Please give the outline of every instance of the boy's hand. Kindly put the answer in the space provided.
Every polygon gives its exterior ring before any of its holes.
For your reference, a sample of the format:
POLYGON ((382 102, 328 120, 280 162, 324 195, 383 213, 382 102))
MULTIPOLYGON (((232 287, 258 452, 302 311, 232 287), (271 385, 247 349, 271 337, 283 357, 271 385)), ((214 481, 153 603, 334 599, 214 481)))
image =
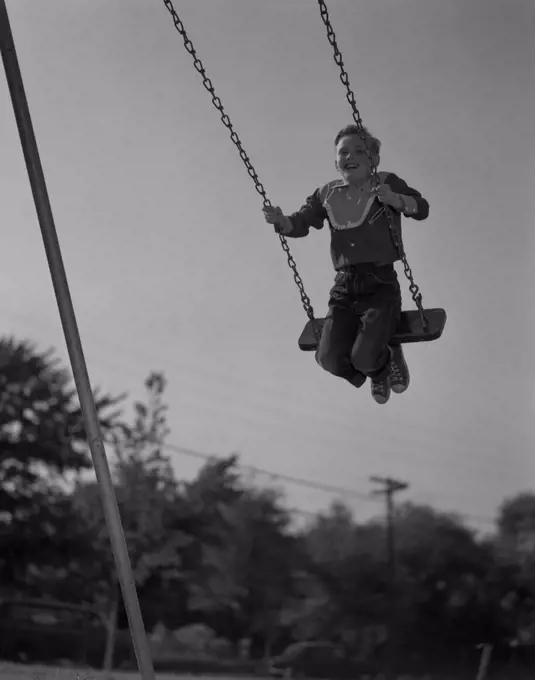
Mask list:
POLYGON ((400 199, 399 194, 393 192, 389 185, 385 184, 381 184, 371 191, 375 194, 379 201, 383 203, 391 206, 396 209, 402 208, 402 202, 400 199))
POLYGON ((281 224, 284 220, 284 216, 281 208, 277 206, 264 206, 262 210, 263 210, 266 222, 270 224, 277 225, 281 224))
POLYGON ((292 230, 292 226, 288 217, 284 215, 281 208, 277 206, 264 206, 262 209, 264 214, 265 220, 270 224, 274 225, 279 233, 286 234, 292 230))

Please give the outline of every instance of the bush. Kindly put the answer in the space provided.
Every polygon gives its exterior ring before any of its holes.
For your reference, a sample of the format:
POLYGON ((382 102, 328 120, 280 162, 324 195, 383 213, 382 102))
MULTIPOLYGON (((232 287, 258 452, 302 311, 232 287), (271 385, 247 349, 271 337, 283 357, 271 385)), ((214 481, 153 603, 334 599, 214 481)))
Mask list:
POLYGON ((154 658, 154 667, 156 672, 162 672, 192 674, 213 674, 250 676, 256 674, 259 669, 258 662, 249 660, 221 660, 207 657, 179 655, 173 656, 154 658))

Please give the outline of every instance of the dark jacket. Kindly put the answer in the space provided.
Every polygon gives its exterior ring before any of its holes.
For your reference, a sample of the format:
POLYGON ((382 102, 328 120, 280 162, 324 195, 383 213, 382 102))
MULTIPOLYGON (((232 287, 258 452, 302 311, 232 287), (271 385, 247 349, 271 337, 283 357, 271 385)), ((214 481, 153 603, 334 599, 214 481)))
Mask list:
MULTIPOLYGON (((335 271, 353 264, 363 263, 390 264, 400 259, 389 230, 387 218, 382 203, 374 196, 349 186, 343 179, 338 179, 320 187, 308 198, 300 210, 288 216, 294 229, 287 236, 294 238, 299 238, 308 235, 310 228, 321 229, 327 220, 331 233, 331 255, 335 271)), ((382 183, 389 185, 393 191, 403 196, 407 208, 405 216, 418 220, 427 219, 429 212, 429 205, 419 192, 409 186, 394 173, 380 172, 379 176, 382 183)), ((394 229, 401 240, 401 213, 391 208, 394 229)))

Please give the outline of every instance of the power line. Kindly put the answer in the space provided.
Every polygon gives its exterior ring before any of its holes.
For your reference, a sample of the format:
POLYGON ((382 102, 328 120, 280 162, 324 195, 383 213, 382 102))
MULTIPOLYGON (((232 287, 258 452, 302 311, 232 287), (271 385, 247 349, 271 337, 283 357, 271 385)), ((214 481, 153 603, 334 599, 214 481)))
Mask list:
MULTIPOLYGON (((274 480, 278 480, 286 482, 302 487, 325 492, 330 493, 354 497, 361 500, 372 501, 376 500, 369 493, 361 492, 354 489, 327 484, 285 474, 271 471, 251 465, 241 464, 238 466, 244 470, 248 470, 254 473, 266 475, 270 477, 274 480)), ((187 448, 171 444, 163 444, 162 448, 173 451, 179 454, 208 461, 222 458, 222 456, 211 455, 187 448)))
MULTIPOLYGON (((267 475, 275 480, 279 480, 302 487, 334 494, 342 495, 374 502, 375 498, 368 494, 355 490, 296 477, 274 472, 248 465, 240 465, 240 469, 247 469, 255 473, 267 475)), ((171 444, 165 444, 164 447, 177 453, 207 461, 222 458, 222 456, 208 454, 171 444)), ((107 344, 123 351, 126 350, 130 355, 146 358, 144 354, 121 343, 114 343, 97 336, 93 336, 101 345, 107 344)), ((487 524, 495 525, 495 518, 486 516, 461 513, 453 513, 461 518, 487 524)), ((8 316, 22 318, 30 318, 20 313, 16 314, 9 310, 3 310, 8 316)), ((259 391, 264 392, 263 387, 259 391)), ((226 377, 221 375, 222 379, 226 377)))
MULTIPOLYGON (((146 354, 123 343, 114 342, 86 331, 84 334, 96 340, 101 347, 105 345, 122 354, 127 353, 134 357, 142 358, 148 361, 148 358, 146 354)), ((12 318, 25 319, 34 321, 34 318, 21 312, 16 312, 3 308, 2 313, 12 318)), ((494 518, 474 515, 462 514, 463 517, 470 518, 482 522, 495 522, 494 518)), ((224 373, 219 370, 218 376, 221 380, 225 381, 229 379, 236 381, 236 376, 230 376, 224 373)), ((189 366, 189 364, 183 364, 175 359, 171 362, 171 366, 184 370, 184 366, 189 366)), ((497 458, 486 456, 485 463, 487 465, 497 463, 497 458)), ((194 370, 198 373, 202 373, 208 375, 208 371, 200 366, 196 366, 194 370)), ((239 378, 237 382, 251 386, 255 384, 239 378)), ((419 431, 428 429, 426 423, 419 424, 419 431)), ((264 386, 257 388, 260 393, 268 393, 264 386)), ((470 458, 476 458, 481 457, 479 453, 475 452, 470 458)), ((116 360, 110 361, 110 365, 116 366, 116 360)), ((355 496, 356 492, 352 491, 350 495, 355 496)), ((500 463, 503 463, 503 458, 500 458, 500 463)), ((41 325, 48 325, 45 323, 41 322, 41 325)), ((271 474, 268 471, 263 474, 271 474)))
MULTIPOLYGON (((239 464, 238 467, 243 470, 248 470, 258 474, 263 474, 268 476, 275 480, 279 480, 302 487, 334 494, 349 496, 370 502, 376 502, 376 495, 372 493, 361 492, 356 490, 329 484, 326 484, 303 478, 266 470, 252 465, 239 464)), ((161 448, 186 456, 206 461, 220 460, 226 458, 222 455, 210 454, 193 449, 172 444, 164 443, 161 448)), ((449 513, 444 511, 447 514, 453 514, 462 519, 495 525, 496 521, 494 517, 470 514, 458 512, 449 513)), ((319 513, 304 511, 300 511, 296 509, 295 512, 318 516, 319 513)))
MULTIPOLYGON (((367 493, 335 485, 326 484, 303 478, 291 476, 250 465, 237 463, 238 470, 247 470, 255 474, 263 474, 275 480, 279 480, 302 487, 333 494, 349 496, 368 501, 376 502, 377 495, 383 494, 383 490, 367 493)), ((211 454, 194 449, 180 446, 170 443, 155 442, 160 449, 172 451, 178 454, 206 462, 210 462, 226 460, 233 455, 237 455, 235 451, 227 455, 211 454)), ((464 520, 471 520, 475 522, 496 525, 496 517, 476 515, 434 508, 428 504, 422 504, 438 512, 464 520)), ((312 511, 290 506, 287 510, 290 514, 319 518, 324 516, 325 510, 312 511)), ((371 481, 384 483, 389 478, 371 477, 371 481)))

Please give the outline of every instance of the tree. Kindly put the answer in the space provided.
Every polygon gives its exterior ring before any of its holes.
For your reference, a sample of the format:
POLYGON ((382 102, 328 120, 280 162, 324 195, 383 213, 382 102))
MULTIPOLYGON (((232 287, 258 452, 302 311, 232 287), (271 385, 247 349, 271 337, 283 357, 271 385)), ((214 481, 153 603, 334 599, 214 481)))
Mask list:
POLYGON ((508 594, 501 594, 509 620, 514 610, 514 616, 510 623, 510 628, 514 628, 514 633, 510 636, 526 644, 535 644, 535 588, 534 584, 535 566, 535 493, 525 492, 504 500, 498 512, 497 525, 497 534, 494 539, 494 546, 500 568, 507 571, 510 577, 507 583, 511 584, 508 594))
POLYGON ((439 512, 428 507, 407 503, 400 507, 395 519, 399 572, 399 601, 401 616, 399 631, 400 643, 404 650, 424 650, 435 659, 442 659, 442 663, 476 663, 477 656, 476 646, 483 642, 496 642, 504 636, 504 621, 497 596, 495 558, 492 546, 477 539, 474 533, 454 515, 439 512))
POLYGON ((520 555, 528 556, 535 554, 535 493, 526 492, 505 500, 499 510, 497 524, 499 537, 506 543, 510 549, 514 550, 520 555))
POLYGON ((386 572, 384 568, 384 529, 375 523, 359 525, 354 521, 351 511, 343 503, 334 502, 328 512, 320 514, 310 526, 304 537, 310 559, 308 568, 309 578, 303 581, 305 596, 302 602, 302 614, 298 626, 308 637, 313 636, 350 644, 356 652, 364 652, 371 629, 383 628, 385 621, 386 572))
POLYGON ((235 455, 207 462, 193 481, 184 485, 184 495, 192 514, 193 523, 192 527, 196 540, 185 553, 185 565, 187 576, 188 608, 215 630, 225 629, 228 637, 236 642, 242 635, 244 626, 241 603, 247 592, 244 575, 247 556, 243 554, 242 530, 238 526, 235 507, 242 497, 244 490, 236 467, 237 459, 235 455))
POLYGON ((479 642, 501 640, 510 628, 511 606, 507 611, 507 599, 512 591, 519 593, 513 570, 497 566, 493 546, 481 541, 453 515, 438 512, 428 507, 405 504, 398 509, 395 519, 397 558, 397 579, 390 584, 385 551, 385 527, 375 520, 359 526, 355 523, 349 510, 341 504, 333 504, 329 513, 322 514, 312 523, 304 537, 311 557, 307 578, 303 580, 303 596, 300 609, 295 609, 294 630, 304 637, 327 638, 348 643, 355 653, 370 654, 375 646, 386 641, 384 624, 389 624, 390 653, 408 663, 407 672, 416 671, 422 651, 427 653, 427 662, 434 658, 461 663, 463 655, 472 656, 472 663, 476 663, 476 646, 479 642))
POLYGON ((243 571, 240 579, 245 587, 240 605, 245 619, 245 624, 253 639, 253 652, 256 642, 264 657, 269 657, 273 645, 278 637, 281 626, 285 621, 288 601, 298 593, 299 570, 304 565, 304 555, 300 541, 290 533, 290 516, 282 504, 284 498, 274 489, 258 489, 248 488, 234 507, 238 548, 241 552, 243 571))
MULTIPOLYGON (((40 354, 30 342, 16 342, 13 338, 0 341, 0 580, 11 588, 41 588, 39 573, 44 566, 65 568, 65 555, 74 553, 79 538, 76 524, 73 520, 67 491, 71 476, 91 467, 81 410, 68 373, 50 351, 40 354)), ((112 428, 119 414, 116 407, 123 397, 99 396, 97 391, 95 402, 101 426, 105 434, 112 428)))
POLYGON ((290 516, 283 506, 283 497, 274 489, 256 489, 244 483, 239 474, 237 457, 231 456, 224 459, 207 463, 193 482, 186 486, 186 494, 197 517, 197 542, 200 552, 190 566, 190 608, 202 614, 214 629, 235 642, 244 637, 252 638, 252 651, 267 655, 280 629, 287 601, 295 592, 296 569, 301 561, 299 540, 289 532, 290 516))
MULTIPOLYGON (((180 522, 184 509, 169 459, 161 451, 168 432, 165 412, 167 407, 161 402, 166 383, 162 374, 152 373, 146 380, 147 404, 134 403, 135 416, 132 426, 122 422, 116 425, 112 439, 115 458, 112 470, 114 486, 136 584, 141 589, 154 575, 166 582, 181 581, 181 549, 193 540, 183 529, 180 522)), ((105 668, 111 670, 118 616, 122 601, 98 486, 95 482, 78 484, 73 495, 76 509, 95 552, 95 557, 90 564, 80 563, 76 570, 91 586, 94 601, 106 611, 109 632, 105 668)))

